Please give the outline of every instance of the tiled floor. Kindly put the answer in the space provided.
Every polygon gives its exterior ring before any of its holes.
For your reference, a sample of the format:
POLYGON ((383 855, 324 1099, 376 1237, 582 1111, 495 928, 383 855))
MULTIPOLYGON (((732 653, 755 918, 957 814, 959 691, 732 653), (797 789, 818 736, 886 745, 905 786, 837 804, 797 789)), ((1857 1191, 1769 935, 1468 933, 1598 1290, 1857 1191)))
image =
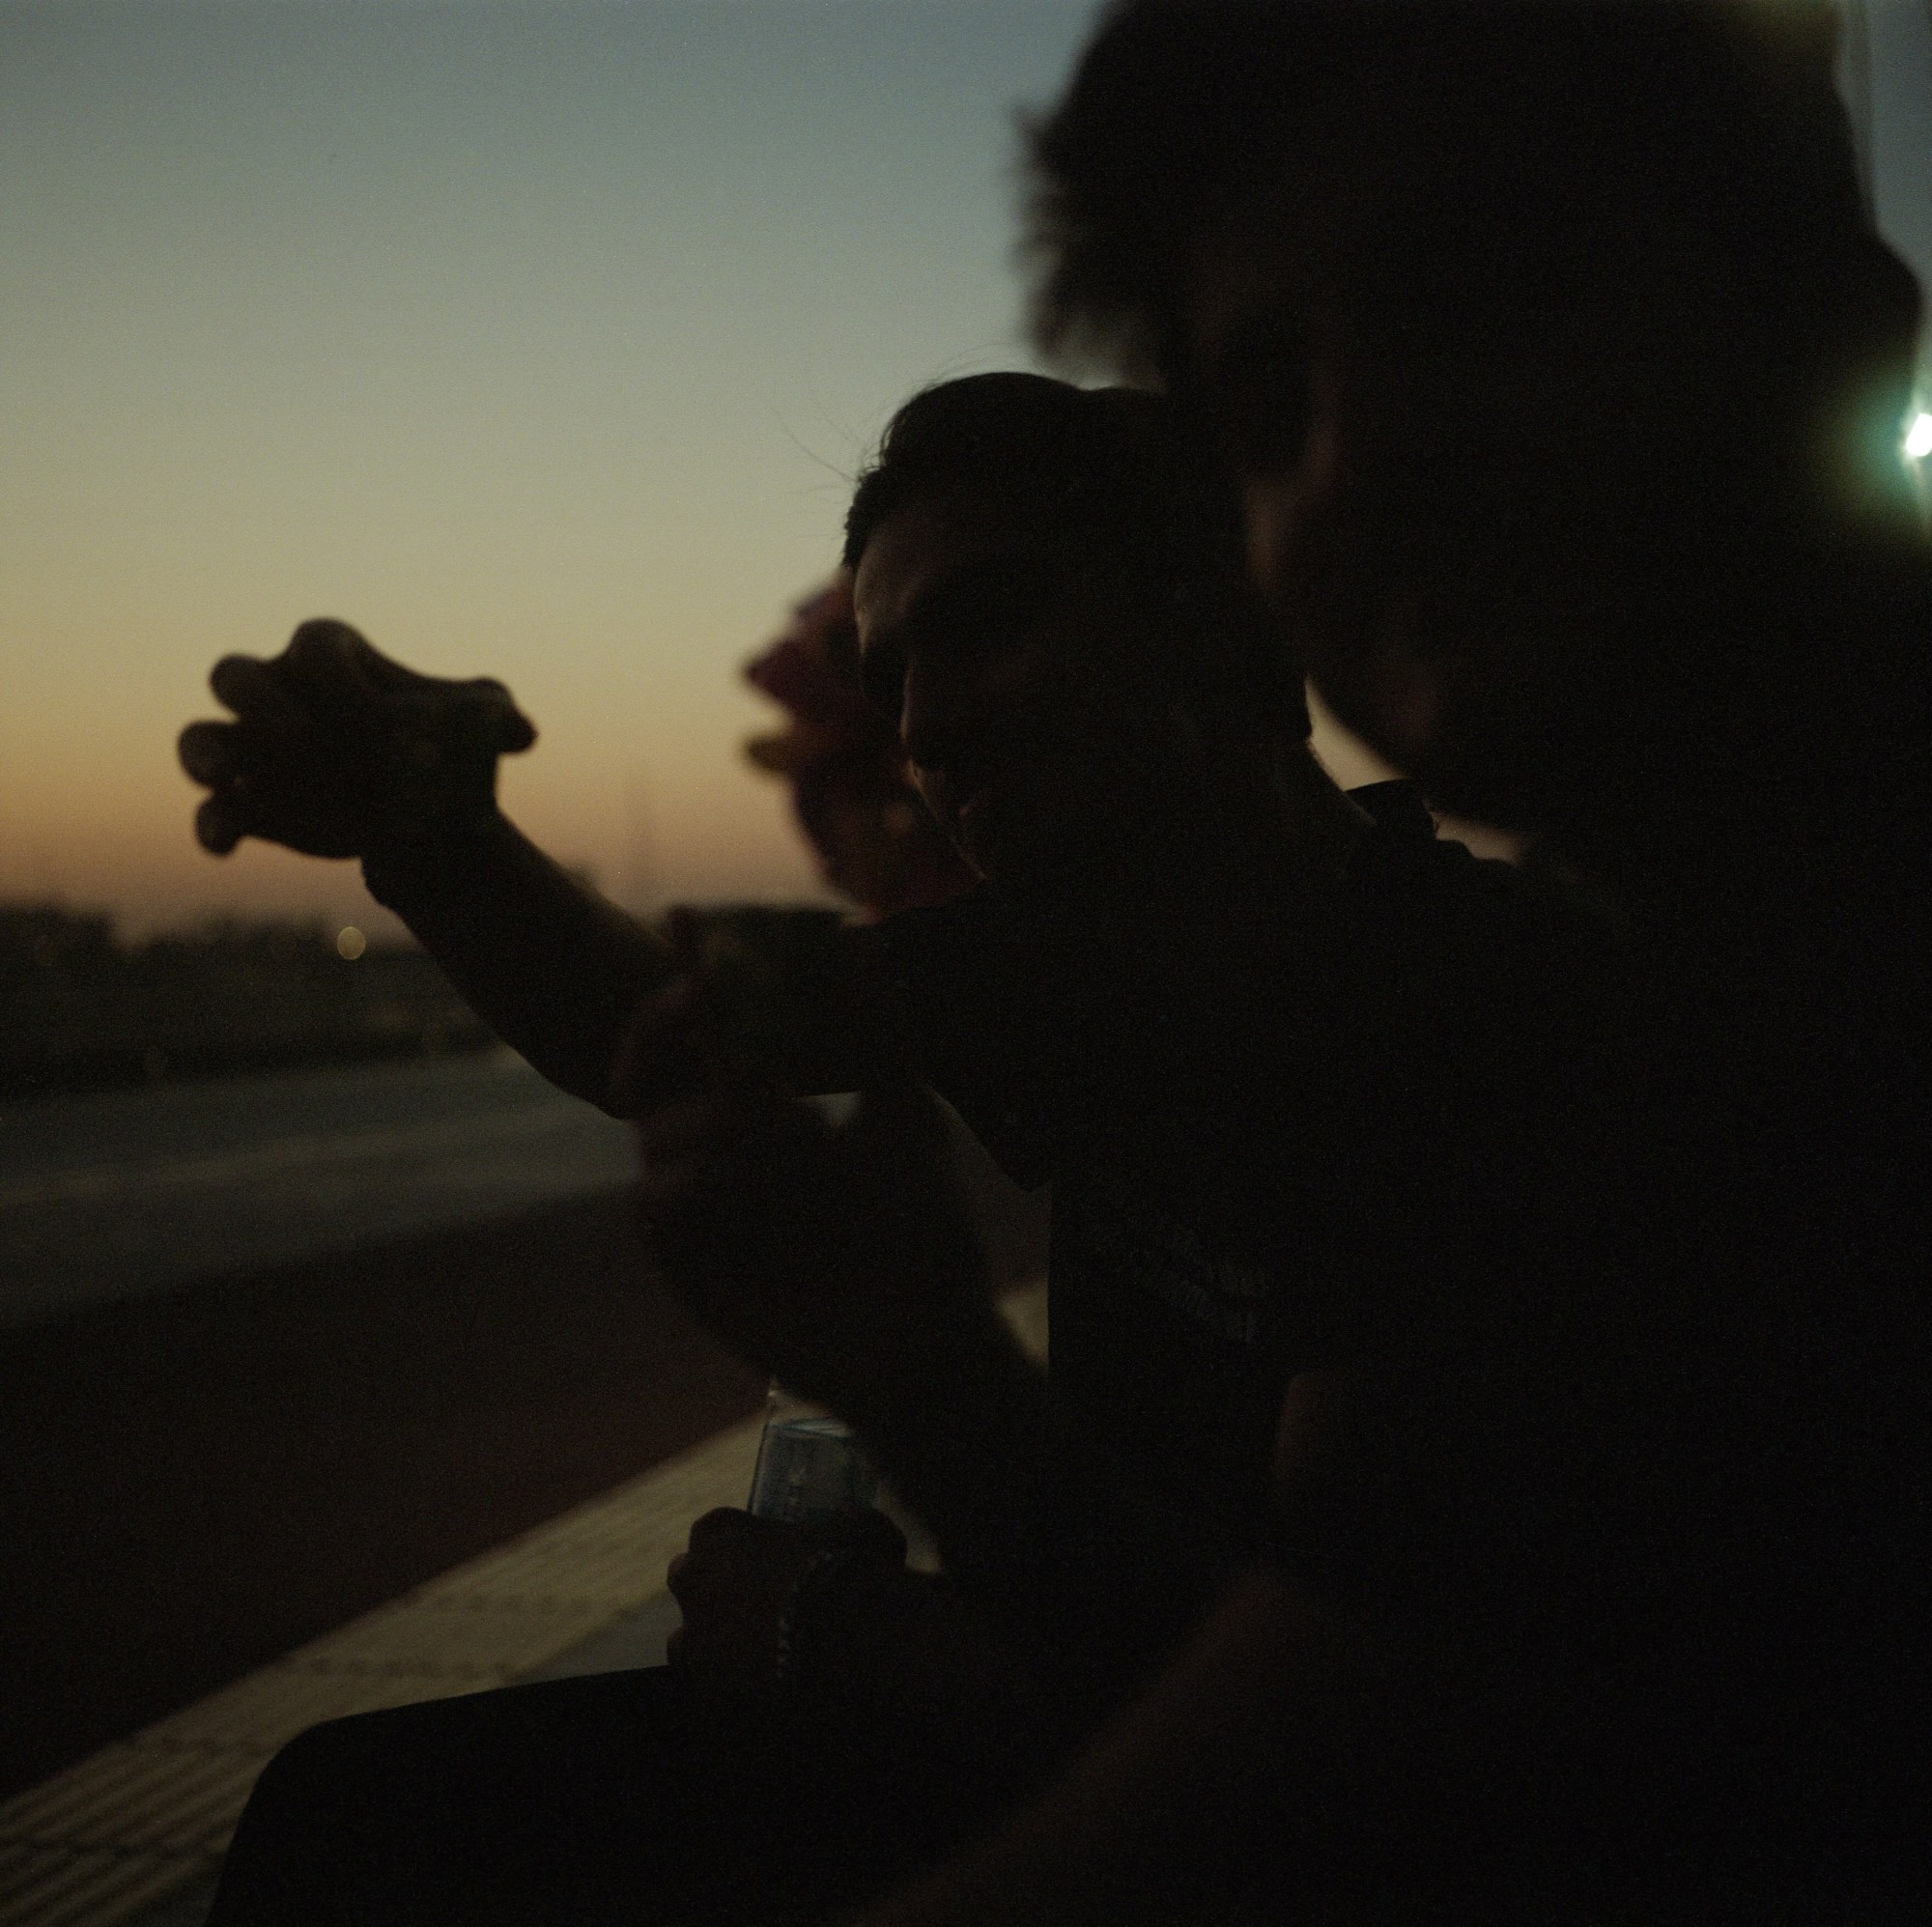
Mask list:
POLYGON ((682 1547, 692 1518, 717 1505, 743 1503, 760 1427, 755 1421, 733 1429, 657 1469, 434 1581, 73 1767, 0 1807, 0 1927, 195 1927, 204 1914, 221 1853, 261 1767, 289 1739, 321 1719, 538 1678, 656 1662, 675 1615, 662 1592, 665 1565, 682 1547))
MULTIPOLYGON (((322 1638, 0 1805, 0 1927, 202 1927, 222 1853, 260 1769, 294 1735, 324 1719, 510 1684, 658 1663, 676 1614, 662 1586, 666 1564, 683 1547, 692 1519, 714 1507, 744 1503, 761 1424, 753 1419, 322 1638)), ((1023 1345, 1043 1358, 1046 1341, 1044 1287, 1010 1293, 1003 1305, 1023 1345)))

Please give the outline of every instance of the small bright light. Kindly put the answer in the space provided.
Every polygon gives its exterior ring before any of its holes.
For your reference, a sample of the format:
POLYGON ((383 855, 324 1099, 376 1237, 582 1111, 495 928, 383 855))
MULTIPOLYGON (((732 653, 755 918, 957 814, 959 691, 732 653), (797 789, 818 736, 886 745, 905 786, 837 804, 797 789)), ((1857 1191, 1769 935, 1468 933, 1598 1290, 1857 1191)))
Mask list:
POLYGON ((1920 411, 1915 415, 1907 430, 1903 445, 1906 456, 1913 461, 1922 461, 1932 454, 1932 412, 1920 411))
POLYGON ((363 931, 353 925, 345 925, 337 932, 336 945, 339 953, 344 959, 353 960, 359 958, 367 949, 367 941, 363 931))

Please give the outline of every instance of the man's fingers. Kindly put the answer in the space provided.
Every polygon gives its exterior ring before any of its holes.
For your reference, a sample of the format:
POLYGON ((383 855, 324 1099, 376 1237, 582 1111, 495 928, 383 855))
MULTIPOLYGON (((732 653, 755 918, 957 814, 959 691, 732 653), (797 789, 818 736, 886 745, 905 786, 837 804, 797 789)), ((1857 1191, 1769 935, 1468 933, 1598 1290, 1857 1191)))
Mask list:
POLYGON ((706 1544, 717 1544, 744 1539, 758 1530, 761 1524, 769 1529, 770 1521, 760 1522, 742 1507, 720 1507, 711 1510, 693 1522, 687 1543, 691 1551, 697 1552, 706 1544))
POLYGON ((707 1170, 729 1165, 749 1182, 770 1172, 797 1176, 818 1168, 817 1155, 830 1141, 826 1126, 807 1105, 762 1092, 722 1091, 715 1089, 661 1103, 634 1119, 644 1170, 690 1180, 707 1170))
POLYGON ((214 787, 233 779, 239 772, 236 738, 237 724, 203 721, 185 725, 178 740, 178 755, 184 769, 193 780, 206 786, 214 787))
POLYGON ((420 674, 384 656, 355 628, 335 618, 312 618, 298 625, 282 653, 268 666, 315 717, 339 727, 364 730, 380 714, 392 723, 406 717, 413 727, 419 708, 425 723, 448 724, 449 693, 460 686, 420 674))
POLYGON ((476 710, 478 740, 493 753, 521 753, 533 746, 537 738, 536 726, 519 710, 507 687, 494 678, 477 678, 466 685, 476 710))
POLYGON ((752 1513, 741 1507, 718 1507, 710 1510, 695 1520, 690 1530, 688 1544, 693 1550, 698 1549, 701 1542, 721 1542, 743 1538, 758 1528, 752 1513))
POLYGON ((424 674, 387 657, 350 625, 332 618, 315 618, 300 624, 275 666, 328 719, 350 724, 378 710, 405 733, 417 733, 461 757, 488 757, 526 751, 537 740, 534 725, 519 711, 505 685, 494 678, 453 679, 424 674))
POLYGON ((392 728, 439 742, 459 756, 491 756, 526 751, 536 740, 535 726, 519 710, 505 686, 492 677, 461 680, 426 676, 385 658, 350 625, 326 617, 301 623, 281 654, 270 661, 237 654, 219 660, 210 677, 211 685, 218 698, 244 720, 272 727, 293 728, 318 721, 355 728, 381 713, 392 728))
POLYGON ((350 626, 328 619, 313 619, 297 630, 297 640, 313 631, 326 640, 329 632, 340 632, 355 642, 353 652, 357 673, 365 685, 380 695, 408 695, 439 686, 440 680, 416 670, 385 654, 350 626))
POLYGON ((702 969, 705 927, 703 919, 687 905, 673 905, 664 919, 664 930, 678 963, 686 972, 695 974, 702 969))
POLYGON ((368 686, 373 680, 369 666, 386 661, 353 626, 334 618, 310 618, 298 625, 277 665, 298 681, 315 676, 327 678, 347 673, 368 686))
POLYGON ((311 726, 311 715, 270 665, 251 656, 232 655, 218 660, 210 675, 210 687, 217 698, 242 719, 260 727, 291 732, 311 726))
POLYGON ((364 729, 387 698, 375 671, 384 660, 363 637, 349 625, 333 619, 313 619, 298 626, 286 648, 270 666, 314 715, 339 727, 364 729))
POLYGON ((218 795, 208 797, 197 808, 194 821, 196 837, 201 846, 212 855, 221 856, 229 855, 246 833, 241 817, 227 801, 218 795))
POLYGON ((813 1532, 828 1546, 846 1547, 867 1558, 876 1558, 889 1565, 903 1565, 908 1553, 907 1541, 897 1525, 880 1510, 868 1508, 835 1517, 813 1532))

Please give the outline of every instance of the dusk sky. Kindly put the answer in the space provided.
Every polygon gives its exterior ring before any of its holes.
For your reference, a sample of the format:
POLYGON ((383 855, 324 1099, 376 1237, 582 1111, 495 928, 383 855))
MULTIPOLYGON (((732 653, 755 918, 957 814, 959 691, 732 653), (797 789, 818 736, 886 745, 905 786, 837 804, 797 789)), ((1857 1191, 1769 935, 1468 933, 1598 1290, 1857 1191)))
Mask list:
MULTIPOLYGON (((849 482, 895 403, 923 383, 979 368, 1026 364, 1013 269, 1012 108, 1050 99, 1089 24, 1090 0, 685 0, 685 4, 86 4, 0 6, 0 897, 57 895, 152 925, 224 908, 359 917, 367 906, 354 871, 249 845, 220 864, 196 851, 172 738, 190 716, 216 714, 203 682, 216 655, 275 652, 304 615, 340 614, 412 665, 448 674, 498 673, 541 727, 538 749, 507 766, 505 802, 535 836, 633 900, 802 893, 811 882, 776 789, 744 767, 737 744, 769 716, 736 669, 832 560, 849 482)), ((1932 269, 1932 34, 1920 0, 1876 8, 1880 211, 1923 275, 1932 269)))

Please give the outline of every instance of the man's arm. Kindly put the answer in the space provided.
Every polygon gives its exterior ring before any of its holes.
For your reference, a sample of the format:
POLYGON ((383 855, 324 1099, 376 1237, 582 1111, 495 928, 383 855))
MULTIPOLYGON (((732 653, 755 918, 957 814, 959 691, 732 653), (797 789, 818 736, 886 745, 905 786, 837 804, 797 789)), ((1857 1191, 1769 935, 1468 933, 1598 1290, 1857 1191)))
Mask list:
POLYGON ((842 1130, 806 1110, 761 1097, 714 1096, 662 1107, 641 1119, 643 1211, 664 1278, 727 1345, 852 1421, 894 1488, 938 1540, 950 1582, 1065 1702, 1066 1717, 1080 1723, 1109 1704, 1186 1632, 1228 1564, 1226 1552, 1120 1488, 1016 1345, 993 1306, 969 1221, 949 1189, 928 1100, 906 1091, 872 1095, 842 1130))
POLYGON ((613 1112, 611 1074, 619 1041, 638 1003, 670 983, 678 965, 669 942, 565 871, 494 808, 447 834, 369 851, 361 865, 371 895, 401 918, 458 990, 491 1028, 555 1086, 613 1112))
MULTIPOLYGON (((990 1841, 865 1914, 863 1927, 1048 1927, 1146 1922, 1151 1927, 1214 1916, 1266 1866, 1280 1879, 1315 1879, 1333 1859, 1337 1794, 1370 1785, 1376 1766, 1397 1766, 1403 1753, 1385 1651, 1365 1627, 1281 1577, 1254 1573, 1232 1586, 1186 1652, 1054 1781, 1042 1798, 990 1841)), ((1406 1773, 1393 1772, 1377 1797, 1387 1803, 1406 1773)))
MULTIPOLYGON (((305 622, 278 659, 224 658, 210 681, 237 720, 190 723, 180 742, 183 764, 211 793, 197 811, 197 834, 210 852, 223 855, 248 835, 317 856, 360 859, 371 893, 405 921, 466 999, 504 1039, 559 1087, 610 1110, 623 1109, 611 1076, 636 1007, 690 969, 714 963, 698 943, 681 949, 598 894, 542 853, 498 809, 495 797, 497 757, 528 748, 536 734, 499 683, 425 677, 386 659, 345 623, 305 622)), ((856 1038, 860 994, 837 997, 839 960, 826 942, 805 945, 778 912, 760 929, 736 931, 737 950, 762 943, 773 952, 766 978, 810 963, 823 980, 777 994, 737 967, 738 990, 772 1006, 768 1021, 739 1024, 753 1048, 775 1056, 768 1067, 798 1090, 852 1088, 861 1066, 843 1063, 840 1038, 856 1038), (831 1002, 840 1005, 838 1023, 818 1021, 831 1002)), ((837 923, 829 912, 797 914, 821 938, 837 923)))
MULTIPOLYGON (((1602 1704, 1576 1706, 1549 1669, 1548 1608, 1561 1605, 1544 1537, 1551 1502, 1517 1447, 1496 1452, 1506 1405, 1446 1360, 1433 1387, 1415 1373, 1358 1370, 1302 1374, 1287 1388, 1272 1464, 1281 1560, 1249 1570, 1231 1581, 1185 1648, 1055 1777, 1038 1801, 985 1843, 865 1915, 862 1927, 1033 1927, 1221 1919, 1235 1897, 1260 1881, 1264 1917, 1293 1917, 1300 1896, 1321 1919, 1339 1895, 1348 1918, 1435 1917, 1442 1879, 1466 1879, 1470 1842, 1508 1852, 1548 1798, 1560 1804, 1575 1789, 1548 1783, 1579 1758, 1602 1704)), ((1539 1864, 1532 1854, 1520 1870, 1532 1882, 1565 1870, 1539 1864)))

